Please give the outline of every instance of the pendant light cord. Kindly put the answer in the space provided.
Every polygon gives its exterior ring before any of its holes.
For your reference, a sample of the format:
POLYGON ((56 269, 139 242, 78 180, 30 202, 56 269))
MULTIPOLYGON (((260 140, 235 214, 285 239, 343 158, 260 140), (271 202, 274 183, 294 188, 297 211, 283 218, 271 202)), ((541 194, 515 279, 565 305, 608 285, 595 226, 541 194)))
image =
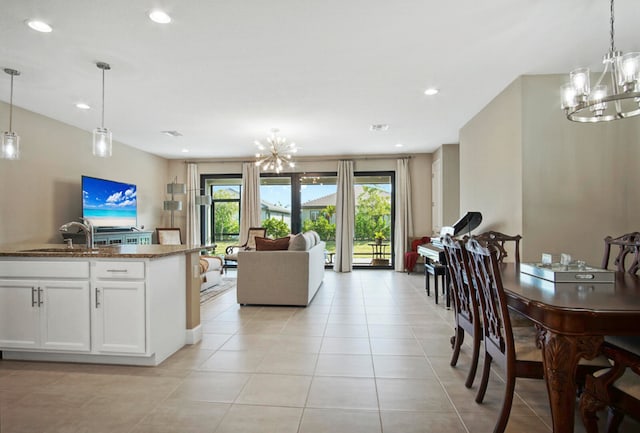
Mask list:
POLYGON ((104 110, 105 90, 105 70, 106 69, 102 68, 102 107, 101 124, 101 128, 104 129, 104 110))
POLYGON ((614 0, 611 0, 610 5, 610 31, 611 53, 613 53, 617 50, 615 49, 614 36, 614 0))
POLYGON ((9 121, 9 132, 12 132, 12 121, 13 101, 13 90, 14 74, 11 74, 11 83, 10 98, 10 102, 9 121))

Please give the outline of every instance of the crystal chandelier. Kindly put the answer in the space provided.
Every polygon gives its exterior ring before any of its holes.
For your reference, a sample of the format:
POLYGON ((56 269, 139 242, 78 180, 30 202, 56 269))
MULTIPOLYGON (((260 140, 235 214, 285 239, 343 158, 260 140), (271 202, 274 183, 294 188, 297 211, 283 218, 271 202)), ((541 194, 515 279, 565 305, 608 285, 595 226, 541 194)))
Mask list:
POLYGON ((109 64, 102 62, 97 62, 96 66, 102 70, 102 103, 101 126, 93 130, 93 154, 94 156, 106 158, 112 156, 112 134, 110 130, 104 127, 104 121, 105 79, 105 71, 111 69, 109 64))
POLYGON ((291 143, 287 144, 286 138, 277 135, 279 129, 271 129, 271 135, 267 139, 267 144, 265 145, 256 140, 255 143, 259 150, 256 154, 256 166, 260 166, 265 171, 272 170, 279 174, 283 169, 285 164, 292 168, 296 165, 292 159, 293 154, 298 150, 295 143, 291 143))
POLYGON ((635 116, 640 114, 640 52, 633 52, 624 54, 620 51, 616 50, 614 42, 614 0, 610 0, 610 49, 603 58, 604 70, 595 84, 591 87, 590 80, 590 71, 587 67, 574 70, 570 73, 570 82, 565 84, 561 88, 561 106, 569 120, 592 123, 616 120, 635 116), (608 75, 609 79, 605 80, 608 75))

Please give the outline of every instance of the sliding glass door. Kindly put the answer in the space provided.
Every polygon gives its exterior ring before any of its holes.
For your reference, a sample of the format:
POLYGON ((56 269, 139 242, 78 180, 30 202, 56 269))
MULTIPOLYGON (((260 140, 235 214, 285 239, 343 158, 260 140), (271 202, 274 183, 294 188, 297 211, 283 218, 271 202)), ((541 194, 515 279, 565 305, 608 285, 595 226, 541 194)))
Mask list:
MULTIPOLYGON (((337 177, 336 173, 306 173, 276 174, 265 173, 261 175, 260 193, 261 197, 261 225, 267 228, 267 235, 276 238, 303 231, 315 230, 326 244, 326 265, 332 265, 335 252, 337 177)), ((354 176, 354 189, 356 201, 355 228, 352 262, 355 267, 377 267, 388 268, 393 266, 393 225, 394 205, 393 194, 394 172, 356 172, 354 176)), ((202 175, 202 182, 208 194, 212 195, 213 202, 211 208, 204 208, 203 243, 217 243, 217 252, 223 254, 227 245, 237 245, 239 238, 240 201, 242 178, 238 175, 202 175)))

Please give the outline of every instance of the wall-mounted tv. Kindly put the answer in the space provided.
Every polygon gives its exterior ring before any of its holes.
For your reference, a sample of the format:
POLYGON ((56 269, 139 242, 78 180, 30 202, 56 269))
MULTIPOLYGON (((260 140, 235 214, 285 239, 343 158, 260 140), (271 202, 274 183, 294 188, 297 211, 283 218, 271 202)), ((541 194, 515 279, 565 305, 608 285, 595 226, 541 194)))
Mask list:
POLYGON ((129 229, 137 225, 137 185, 103 179, 86 176, 82 176, 82 185, 83 203, 82 210, 83 218, 87 219, 97 228, 125 228, 129 229))

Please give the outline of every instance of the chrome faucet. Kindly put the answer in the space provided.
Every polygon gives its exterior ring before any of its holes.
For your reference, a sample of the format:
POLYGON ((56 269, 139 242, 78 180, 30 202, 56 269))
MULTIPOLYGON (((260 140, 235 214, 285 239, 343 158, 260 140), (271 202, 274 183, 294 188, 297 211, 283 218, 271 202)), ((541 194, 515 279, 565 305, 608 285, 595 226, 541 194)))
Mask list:
POLYGON ((59 231, 64 232, 68 232, 72 227, 76 227, 85 233, 86 239, 86 248, 91 249, 95 248, 94 247, 93 230, 93 226, 89 220, 83 218, 83 223, 78 222, 74 221, 63 224, 59 229, 59 231))

